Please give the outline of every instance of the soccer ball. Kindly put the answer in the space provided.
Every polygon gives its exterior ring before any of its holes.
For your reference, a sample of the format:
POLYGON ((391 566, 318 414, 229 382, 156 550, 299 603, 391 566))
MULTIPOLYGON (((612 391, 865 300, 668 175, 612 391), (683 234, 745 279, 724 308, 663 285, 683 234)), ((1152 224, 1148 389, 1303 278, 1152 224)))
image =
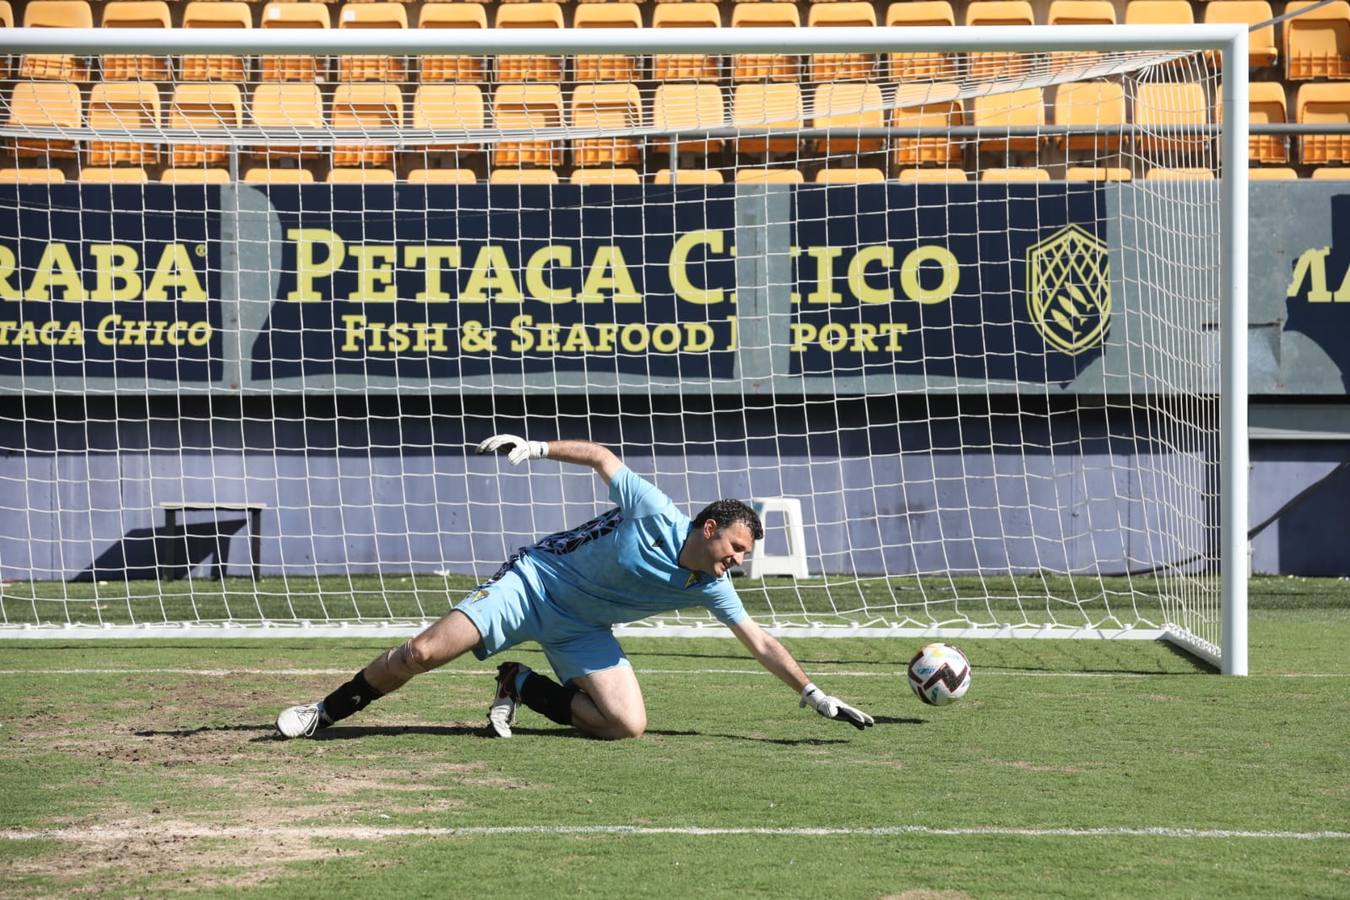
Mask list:
POLYGON ((912 658, 907 669, 908 682, 917 697, 926 704, 938 706, 950 704, 961 698, 968 691, 971 681, 971 670, 968 660, 960 650, 949 644, 935 642, 922 647, 912 658))

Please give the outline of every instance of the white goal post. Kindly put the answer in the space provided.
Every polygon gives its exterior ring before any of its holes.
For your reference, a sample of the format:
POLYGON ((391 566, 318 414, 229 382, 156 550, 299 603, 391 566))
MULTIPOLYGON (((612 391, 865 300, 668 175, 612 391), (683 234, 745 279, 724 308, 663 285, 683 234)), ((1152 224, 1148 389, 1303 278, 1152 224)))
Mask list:
MULTIPOLYGON (((723 494, 762 500, 805 521, 771 521, 763 553, 779 553, 787 530, 792 576, 739 581, 751 612, 780 634, 1168 639, 1232 675, 1247 673, 1247 31, 1238 25, 1193 26, 437 29, 5 29, 0 44, 19 70, 0 117, 0 401, 0 637, 403 634, 435 618, 520 545, 596 515, 609 501, 585 475, 541 463, 528 473, 470 452, 496 430, 604 441, 690 512, 723 494), (239 59, 238 74, 188 75, 188 59, 239 59)), ((711 634, 709 619, 679 614, 633 628, 647 634, 711 634)))

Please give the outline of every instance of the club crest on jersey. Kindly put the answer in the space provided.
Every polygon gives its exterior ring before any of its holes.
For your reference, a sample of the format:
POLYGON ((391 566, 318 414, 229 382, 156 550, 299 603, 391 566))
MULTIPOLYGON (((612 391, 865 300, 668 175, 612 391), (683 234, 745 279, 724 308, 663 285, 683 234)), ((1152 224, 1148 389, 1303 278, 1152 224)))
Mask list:
POLYGON ((685 589, 700 583, 701 577, 699 573, 695 572, 691 572, 688 576, 684 586, 685 589))
POLYGON ((1067 355, 1076 355, 1101 344, 1104 340, 1111 312, 1109 258, 1106 244, 1076 225, 1066 225, 1048 238, 1033 245, 1027 252, 1027 301, 1032 323, 1049 346, 1067 355))

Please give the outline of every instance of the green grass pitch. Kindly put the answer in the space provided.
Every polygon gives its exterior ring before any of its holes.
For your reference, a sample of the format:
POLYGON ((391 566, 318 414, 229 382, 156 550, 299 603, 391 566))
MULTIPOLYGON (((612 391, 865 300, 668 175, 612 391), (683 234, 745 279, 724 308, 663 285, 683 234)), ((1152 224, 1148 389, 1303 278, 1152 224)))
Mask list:
MULTIPOLYGON (((432 896, 980 898, 989 897, 1347 897, 1350 885, 1350 581, 1257 579, 1252 587, 1250 678, 1219 678, 1163 645, 1142 642, 988 641, 964 643, 975 670, 970 695, 952 708, 925 708, 907 691, 900 672, 919 641, 903 639, 792 640, 788 643, 820 685, 874 713, 878 726, 862 733, 813 715, 730 640, 626 639, 647 698, 651 730, 638 741, 593 742, 522 709, 517 738, 493 742, 480 734, 491 685, 491 665, 466 658, 418 680, 313 741, 274 742, 270 725, 279 707, 318 698, 385 647, 368 640, 0 641, 0 896, 151 895, 330 897, 432 896)), ((513 656, 543 666, 532 644, 513 656)))

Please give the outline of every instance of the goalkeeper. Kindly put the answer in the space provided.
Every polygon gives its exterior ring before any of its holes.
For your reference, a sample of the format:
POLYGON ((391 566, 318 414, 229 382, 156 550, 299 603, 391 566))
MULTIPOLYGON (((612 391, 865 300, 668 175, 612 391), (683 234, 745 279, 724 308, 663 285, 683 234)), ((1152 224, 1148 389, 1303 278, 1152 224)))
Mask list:
POLYGON ((683 607, 704 606, 728 627, 761 665, 800 694, 802 706, 811 706, 821 715, 862 729, 873 724, 873 717, 825 693, 810 682, 790 652, 748 617, 728 575, 764 534, 757 513, 737 500, 720 500, 709 505, 691 523, 661 491, 632 472, 608 448, 586 441, 537 442, 500 434, 478 445, 478 453, 504 451, 513 465, 541 457, 592 467, 606 483, 616 508, 576 528, 548 536, 516 553, 490 578, 441 619, 404 644, 381 655, 321 702, 288 708, 279 714, 275 727, 284 738, 308 736, 356 712, 411 680, 470 651, 482 660, 530 639, 540 643, 558 681, 513 661, 498 666, 496 692, 488 713, 490 733, 508 738, 520 703, 553 721, 607 740, 641 736, 648 723, 642 693, 633 669, 612 632, 612 626, 683 607))

